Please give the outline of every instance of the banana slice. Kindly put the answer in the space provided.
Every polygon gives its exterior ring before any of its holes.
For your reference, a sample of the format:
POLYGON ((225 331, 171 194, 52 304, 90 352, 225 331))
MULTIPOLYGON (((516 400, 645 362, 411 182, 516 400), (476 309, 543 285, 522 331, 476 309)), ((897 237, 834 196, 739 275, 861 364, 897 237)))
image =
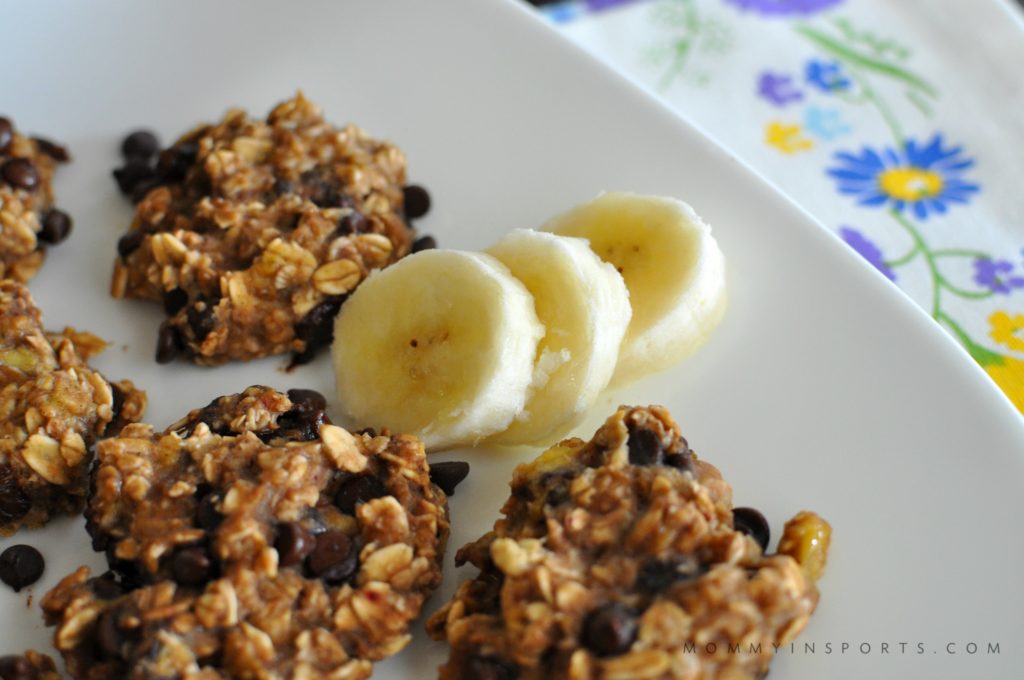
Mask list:
POLYGON ((335 337, 332 350, 340 407, 361 426, 386 427, 392 431, 417 434, 432 451, 478 440, 505 429, 523 408, 533 376, 534 357, 545 328, 539 323, 530 293, 499 261, 487 255, 451 250, 433 250, 415 254, 371 275, 344 304, 335 322, 335 337))
POLYGON ((633 312, 612 383, 621 384, 673 364, 697 349, 720 321, 726 305, 724 258, 710 230, 687 203, 672 198, 624 193, 605 193, 595 199, 549 221, 543 228, 557 234, 587 238, 594 252, 621 273, 629 290, 633 312))
POLYGON ((538 318, 547 330, 539 345, 530 394, 524 410, 507 429, 491 438, 497 444, 527 444, 549 439, 571 425, 575 419, 593 404, 614 373, 620 346, 631 316, 628 292, 623 280, 614 267, 601 261, 584 240, 529 230, 520 229, 511 232, 487 252, 502 262, 533 296, 538 318))

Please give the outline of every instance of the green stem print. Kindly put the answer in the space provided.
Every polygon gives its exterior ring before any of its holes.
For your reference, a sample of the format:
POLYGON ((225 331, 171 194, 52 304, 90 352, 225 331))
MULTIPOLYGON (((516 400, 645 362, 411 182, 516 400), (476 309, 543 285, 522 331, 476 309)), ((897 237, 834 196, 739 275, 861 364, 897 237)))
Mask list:
POLYGON ((897 268, 912 261, 917 255, 921 255, 925 260, 931 280, 933 294, 931 315, 938 320, 945 316, 941 302, 943 292, 947 291, 962 298, 971 299, 984 299, 992 296, 994 292, 990 290, 980 291, 970 291, 964 290, 952 284, 942 272, 937 263, 939 256, 935 251, 930 250, 924 238, 913 222, 902 213, 894 209, 889 213, 897 223, 907 232, 914 244, 913 250, 898 261, 887 261, 889 268, 897 268))
POLYGON ((915 241, 914 246, 904 255, 895 259, 885 261, 886 266, 890 269, 896 269, 914 259, 920 252, 918 243, 915 241))
POLYGON ((884 60, 867 55, 807 25, 797 25, 796 31, 810 40, 823 51, 844 62, 900 81, 933 97, 938 97, 938 92, 934 87, 921 78, 898 66, 884 60))
POLYGON ((897 145, 903 146, 905 136, 895 114, 882 97, 870 86, 869 81, 857 68, 851 71, 854 81, 863 93, 865 102, 874 106, 888 127, 897 145))
POLYGON ((839 192, 855 197, 860 205, 870 208, 887 207, 887 214, 909 238, 910 246, 902 256, 886 260, 878 247, 855 229, 842 228, 842 237, 889 278, 896 281, 896 270, 922 261, 931 287, 930 316, 950 331, 1020 408, 1024 411, 1024 362, 987 348, 955 319, 946 304, 950 296, 967 301, 984 300, 1024 285, 1022 277, 1008 282, 1001 278, 1011 263, 995 261, 988 253, 968 248, 932 248, 923 229, 929 217, 943 214, 958 205, 967 203, 981 188, 972 182, 968 173, 974 162, 963 155, 960 147, 947 147, 940 133, 927 140, 918 140, 907 134, 905 126, 885 97, 884 90, 898 88, 916 109, 928 118, 939 95, 937 88, 898 62, 907 60, 910 52, 895 43, 854 29, 849 20, 834 20, 839 36, 805 23, 794 25, 794 30, 833 62, 844 78, 833 94, 848 104, 872 106, 889 132, 892 145, 834 154, 834 165, 826 172, 837 181, 839 192), (943 263, 961 261, 965 258, 975 265, 977 291, 953 283, 943 269, 943 263))
POLYGON ((700 17, 692 0, 678 0, 677 14, 673 19, 682 31, 674 41, 671 47, 672 57, 659 80, 657 86, 658 91, 663 92, 681 75, 686 65, 687 59, 691 52, 694 41, 700 31, 700 17))
POLYGON ((700 11, 696 0, 662 0, 654 5, 651 12, 652 23, 672 34, 663 44, 655 45, 648 55, 649 60, 655 64, 659 71, 655 86, 658 92, 665 92, 684 76, 693 84, 704 85, 710 78, 698 68, 694 69, 694 62, 700 55, 722 55, 731 45, 731 36, 724 23, 700 11))

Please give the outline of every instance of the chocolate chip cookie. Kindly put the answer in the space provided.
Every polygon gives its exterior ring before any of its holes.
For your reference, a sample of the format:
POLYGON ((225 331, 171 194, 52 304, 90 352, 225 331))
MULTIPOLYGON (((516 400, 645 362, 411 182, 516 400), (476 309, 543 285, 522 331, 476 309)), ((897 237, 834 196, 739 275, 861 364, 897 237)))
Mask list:
POLYGON ((453 599, 428 621, 428 632, 452 645, 449 659, 439 672, 442 679, 535 680, 558 678, 581 680, 761 678, 767 670, 775 644, 787 644, 804 628, 819 599, 815 581, 823 568, 829 525, 812 513, 803 513, 788 526, 777 554, 766 554, 755 538, 734 525, 730 487, 713 466, 697 458, 664 408, 622 408, 606 421, 590 442, 567 439, 514 472, 512 492, 493 531, 458 551, 455 563, 470 562, 481 570, 477 577, 461 585, 453 599))
POLYGON ((28 649, 23 655, 10 655, 0 656, 0 678, 7 680, 60 680, 60 676, 56 669, 54 661, 47 655, 28 649))
MULTIPOLYGON (((131 230, 120 239, 112 286, 114 297, 144 298, 162 303, 168 315, 160 330, 156 358, 163 363, 182 355, 197 363, 209 365, 292 352, 302 361, 330 342, 334 317, 347 295, 373 270, 384 267, 410 252, 415 234, 403 214, 406 158, 395 145, 374 139, 354 125, 337 128, 326 121, 319 108, 300 95, 276 106, 265 120, 248 117, 242 110, 230 110, 218 124, 198 127, 161 153, 153 169, 135 154, 116 176, 123 189, 139 199, 131 230)), ((414 200, 414 208, 426 210, 422 200, 414 200)))
POLYGON ((21 527, 39 527, 55 516, 79 513, 84 504, 93 445, 99 437, 117 432, 124 423, 137 421, 144 412, 147 397, 128 380, 112 383, 88 366, 87 359, 107 345, 94 335, 67 328, 61 333, 48 333, 43 329, 41 315, 24 285, 8 280, 0 282, 0 535, 9 535, 21 527))
POLYGON ((70 234, 72 221, 68 214, 54 207, 52 179, 57 164, 70 160, 68 153, 62 146, 41 138, 30 138, 17 131, 9 118, 0 117, 0 279, 6 278, 25 283, 33 277, 43 262, 47 245, 60 243, 70 234))
POLYGON ((441 580, 441 561, 448 533, 447 498, 431 481, 423 445, 413 437, 350 433, 325 419, 323 396, 308 390, 292 390, 286 395, 264 387, 252 387, 240 394, 218 399, 158 434, 149 425, 130 425, 118 437, 100 443, 86 523, 96 549, 105 550, 112 572, 95 578, 84 568, 62 581, 42 602, 49 623, 56 626, 55 642, 74 678, 361 678, 369 677, 373 662, 394 653, 410 642, 409 625, 441 580))

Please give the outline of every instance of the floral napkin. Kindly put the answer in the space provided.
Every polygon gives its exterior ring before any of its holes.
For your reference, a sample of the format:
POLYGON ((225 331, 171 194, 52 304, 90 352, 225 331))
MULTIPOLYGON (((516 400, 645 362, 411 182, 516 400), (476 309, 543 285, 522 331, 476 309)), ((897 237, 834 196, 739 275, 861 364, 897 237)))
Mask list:
POLYGON ((918 303, 967 350, 1023 413, 1024 409, 1024 74, 1024 13, 1008 0, 577 0, 544 5, 541 10, 573 40, 656 94, 800 203, 918 303))

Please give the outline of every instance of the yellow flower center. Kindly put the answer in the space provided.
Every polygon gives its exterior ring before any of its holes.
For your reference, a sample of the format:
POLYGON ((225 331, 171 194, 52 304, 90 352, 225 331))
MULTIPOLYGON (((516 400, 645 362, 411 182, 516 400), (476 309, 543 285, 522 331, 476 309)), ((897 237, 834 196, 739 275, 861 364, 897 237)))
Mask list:
POLYGON ((935 196, 940 194, 943 188, 942 176, 935 172, 914 167, 895 167, 884 171, 879 175, 878 180, 881 190, 887 195, 893 198, 906 201, 916 201, 935 196))

